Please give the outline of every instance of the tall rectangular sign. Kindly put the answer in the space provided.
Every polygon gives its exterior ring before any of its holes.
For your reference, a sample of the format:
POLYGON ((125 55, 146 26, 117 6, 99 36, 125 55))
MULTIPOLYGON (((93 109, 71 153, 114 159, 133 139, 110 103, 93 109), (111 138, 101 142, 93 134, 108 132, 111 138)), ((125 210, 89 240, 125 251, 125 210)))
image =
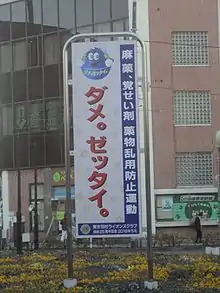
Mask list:
POLYGON ((77 43, 72 45, 73 91, 74 141, 74 154, 77 234, 79 238, 122 237, 139 236, 141 232, 140 213, 139 183, 138 164, 139 148, 137 106, 137 96, 136 41, 113 41, 111 42, 77 43))

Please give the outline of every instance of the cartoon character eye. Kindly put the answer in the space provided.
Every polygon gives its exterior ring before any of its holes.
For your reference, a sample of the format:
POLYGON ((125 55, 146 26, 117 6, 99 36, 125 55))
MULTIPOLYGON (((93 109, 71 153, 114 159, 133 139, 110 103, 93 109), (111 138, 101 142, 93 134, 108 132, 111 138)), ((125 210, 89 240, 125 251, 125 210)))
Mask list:
POLYGON ((94 59, 94 55, 91 51, 88 55, 88 57, 89 61, 93 61, 94 59))
POLYGON ((97 61, 99 60, 99 53, 97 52, 95 53, 94 54, 94 60, 97 61))

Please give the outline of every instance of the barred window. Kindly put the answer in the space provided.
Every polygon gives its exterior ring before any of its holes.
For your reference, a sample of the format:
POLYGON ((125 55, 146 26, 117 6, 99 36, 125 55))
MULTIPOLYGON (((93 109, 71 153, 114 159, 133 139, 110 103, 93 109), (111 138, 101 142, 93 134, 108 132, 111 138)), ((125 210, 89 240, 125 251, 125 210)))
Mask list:
POLYGON ((175 91, 173 98, 173 111, 174 125, 178 126, 185 125, 209 125, 212 123, 211 104, 211 96, 209 91, 175 91))
POLYGON ((207 32, 199 31, 193 31, 195 32, 189 31, 183 31, 181 32, 173 32, 172 35, 172 49, 173 61, 173 65, 191 66, 195 66, 208 65, 209 61, 208 52, 208 34, 207 32))
POLYGON ((212 185, 213 181, 213 174, 212 157, 212 153, 210 152, 197 152, 193 153, 178 153, 176 156, 176 180, 177 186, 195 186, 212 185))

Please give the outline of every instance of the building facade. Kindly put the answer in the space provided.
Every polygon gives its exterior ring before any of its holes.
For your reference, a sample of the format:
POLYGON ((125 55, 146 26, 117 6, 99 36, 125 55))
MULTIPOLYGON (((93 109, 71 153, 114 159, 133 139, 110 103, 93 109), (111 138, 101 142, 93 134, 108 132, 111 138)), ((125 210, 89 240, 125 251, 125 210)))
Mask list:
POLYGON ((149 94, 152 105, 151 109, 152 117, 154 177, 155 213, 156 227, 160 228, 189 226, 192 214, 202 211, 204 215, 203 225, 216 227, 217 223, 218 206, 217 191, 219 175, 215 142, 215 135, 220 126, 220 117, 219 113, 220 103, 219 95, 220 89, 219 76, 220 72, 219 53, 220 40, 219 17, 219 1, 205 1, 199 0, 193 1, 170 0, 166 1, 160 0, 138 0, 137 5, 137 31, 145 42, 148 49, 148 60, 149 94))
POLYGON ((1 133, 0 147, 1 151, 0 165, 1 169, 27 168, 64 165, 63 147, 63 120, 62 77, 62 48, 66 40, 73 34, 87 32, 96 32, 128 30, 128 12, 127 1, 114 1, 60 0, 23 0, 0 6, 0 19, 1 64, 0 81, 2 90, 0 99, 1 133))
MULTIPOLYGON (((63 203, 65 180, 58 180, 58 175, 64 173, 64 144, 63 111, 62 64, 62 49, 65 42, 70 36, 79 33, 122 31, 128 31, 129 27, 128 20, 128 0, 122 0, 33 0, 11 1, 1 0, 0 5, 0 81, 1 88, 0 99, 0 167, 2 171, 2 188, 4 212, 4 227, 5 231, 14 220, 17 207, 17 168, 21 169, 21 179, 22 213, 25 224, 25 232, 32 232, 33 216, 30 208, 34 197, 34 169, 37 169, 39 212, 39 229, 44 231, 48 228, 53 210, 51 200, 59 198, 61 202, 60 210, 64 210, 63 203)), ((71 130, 71 144, 73 144, 71 130)), ((70 67, 70 80, 71 78, 71 65, 70 67)))
MULTIPOLYGON (((64 163, 63 102, 62 91, 62 46, 71 35, 78 33, 120 31, 135 30, 145 42, 147 50, 148 96, 148 108, 150 141, 152 210, 153 230, 188 227, 193 214, 201 210, 204 215, 203 224, 212 229, 217 226, 218 203, 217 196, 219 174, 215 146, 215 133, 220 127, 220 116, 218 112, 220 105, 219 95, 220 91, 219 75, 220 71, 220 17, 220 1, 158 0, 26 0, 13 2, 2 0, 0 8, 0 82, 1 86, 0 101, 0 169, 4 170, 2 178, 2 195, 5 209, 4 216, 6 222, 15 214, 17 193, 16 178, 16 168, 21 167, 22 187, 22 212, 27 232, 32 231, 32 215, 28 210, 33 198, 34 168, 38 168, 38 192, 40 216, 39 230, 47 229, 53 211, 51 201, 57 197, 63 198, 63 188, 65 184, 64 163)), ((141 166, 140 170, 142 187, 142 225, 146 229, 146 206, 142 122, 141 124, 141 166)), ((140 91, 140 116, 143 114, 140 91)), ((74 173, 71 186, 74 194, 74 173)), ((60 209, 64 209, 62 203, 60 209)))

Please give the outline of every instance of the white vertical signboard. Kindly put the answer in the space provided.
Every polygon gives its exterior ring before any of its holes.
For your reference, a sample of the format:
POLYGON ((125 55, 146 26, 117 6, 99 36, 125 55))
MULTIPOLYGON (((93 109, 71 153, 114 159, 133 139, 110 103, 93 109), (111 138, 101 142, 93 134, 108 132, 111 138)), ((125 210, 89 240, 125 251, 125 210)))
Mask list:
POLYGON ((136 41, 114 41, 110 42, 80 43, 72 43, 73 92, 74 124, 74 148, 76 211, 76 219, 77 237, 81 238, 120 237, 136 236, 141 234, 139 186, 138 161, 139 151, 137 103, 136 41))

